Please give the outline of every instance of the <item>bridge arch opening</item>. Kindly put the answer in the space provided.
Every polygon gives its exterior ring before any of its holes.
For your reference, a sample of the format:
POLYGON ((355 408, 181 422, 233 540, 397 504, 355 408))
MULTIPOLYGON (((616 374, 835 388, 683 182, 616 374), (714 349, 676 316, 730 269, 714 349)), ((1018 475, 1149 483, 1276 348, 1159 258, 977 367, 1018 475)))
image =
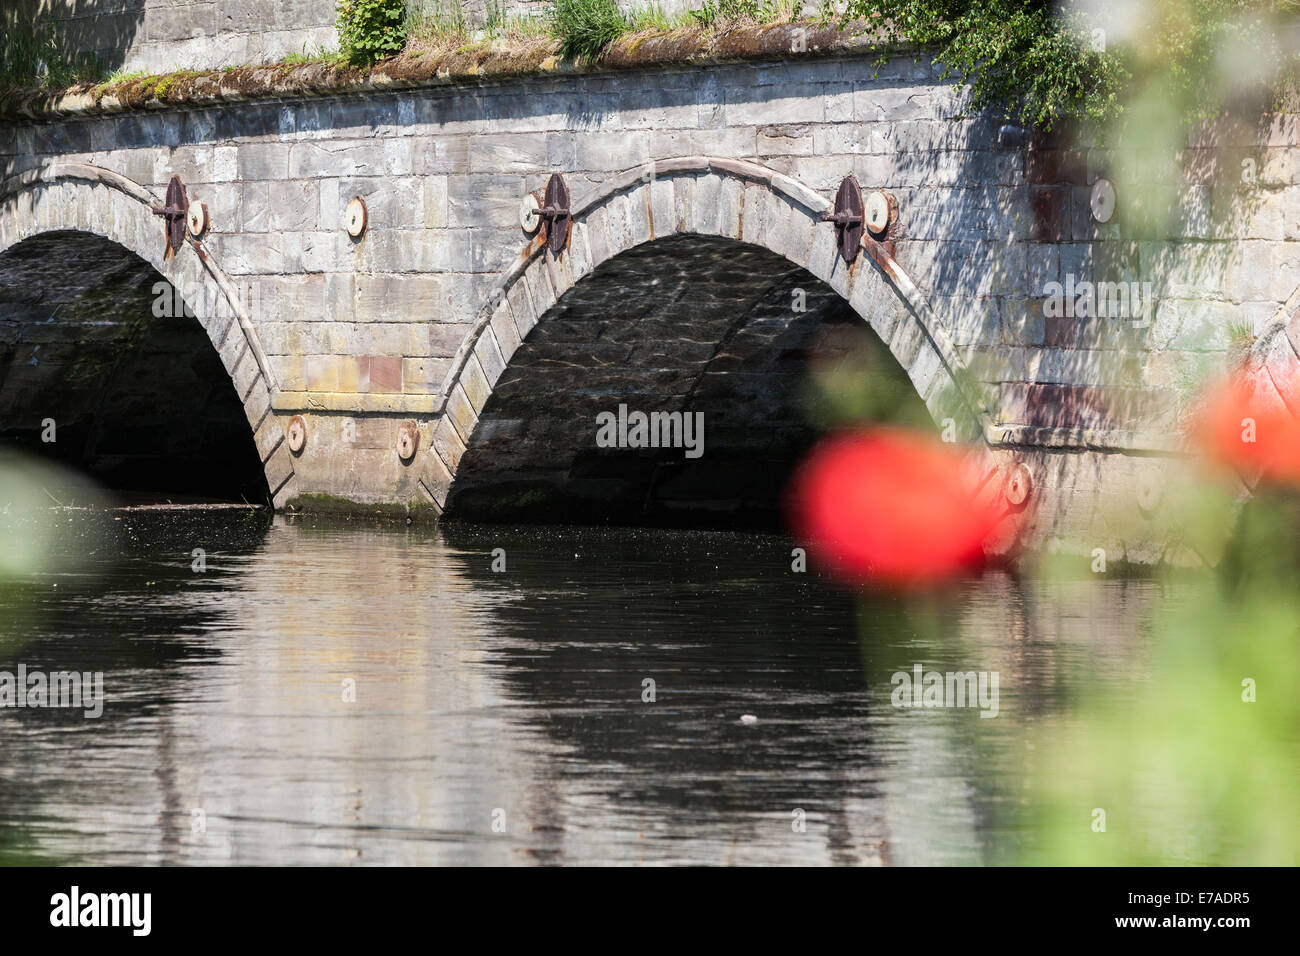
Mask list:
POLYGON ((154 266, 112 239, 87 231, 56 229, 22 239, 0 253, 0 443, 59 461, 134 501, 206 499, 263 502, 268 499, 268 483, 242 401, 206 331, 174 287, 154 266))
POLYGON ((446 517, 496 521, 772 527, 780 523, 788 477, 821 431, 846 410, 826 408, 812 382, 813 369, 838 378, 864 376, 865 390, 846 389, 873 405, 853 411, 934 428, 931 414, 899 362, 841 294, 811 272, 763 246, 718 236, 673 234, 617 252, 575 283, 544 313, 517 346, 484 403, 460 458, 445 506, 446 517))

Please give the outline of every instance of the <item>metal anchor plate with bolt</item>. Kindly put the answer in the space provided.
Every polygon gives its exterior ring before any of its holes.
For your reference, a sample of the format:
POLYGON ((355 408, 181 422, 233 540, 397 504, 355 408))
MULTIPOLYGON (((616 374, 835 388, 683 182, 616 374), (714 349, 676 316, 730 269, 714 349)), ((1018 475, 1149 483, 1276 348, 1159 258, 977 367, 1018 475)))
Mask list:
POLYGON ((162 217, 164 221, 166 244, 164 259, 168 259, 176 252, 180 250, 185 240, 188 224, 189 203, 185 187, 179 176, 174 174, 169 182, 166 193, 165 202, 162 208, 153 210, 154 214, 162 217))
POLYGON ((537 214, 546 227, 545 240, 546 246, 555 256, 559 256, 566 247, 572 223, 570 212, 570 196, 568 188, 562 176, 558 173, 553 173, 547 183, 542 205, 537 214))
POLYGON ((833 211, 822 215, 821 220, 834 223, 839 251, 844 260, 850 264, 856 259, 862 239, 864 226, 864 207, 861 190, 855 178, 850 174, 841 183, 836 195, 833 211))

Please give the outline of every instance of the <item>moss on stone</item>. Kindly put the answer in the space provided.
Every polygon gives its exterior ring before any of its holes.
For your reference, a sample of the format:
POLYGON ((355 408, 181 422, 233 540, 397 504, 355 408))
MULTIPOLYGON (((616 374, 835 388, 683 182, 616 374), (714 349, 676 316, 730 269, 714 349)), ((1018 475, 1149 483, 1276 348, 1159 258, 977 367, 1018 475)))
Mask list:
POLYGON ((160 75, 130 75, 95 83, 79 83, 62 90, 22 89, 0 92, 0 120, 44 119, 63 115, 120 112, 164 106, 204 106, 228 101, 333 95, 379 89, 453 84, 489 78, 506 78, 558 71, 595 72, 682 63, 703 63, 770 57, 800 57, 868 51, 872 41, 853 23, 842 28, 786 23, 773 25, 741 24, 718 30, 702 27, 639 31, 616 39, 596 63, 560 59, 557 39, 525 33, 492 42, 468 42, 464 35, 415 41, 402 53, 364 70, 333 59, 287 61, 270 65, 228 67, 206 71, 180 70, 160 75), (793 30, 803 30, 796 50, 793 30))
POLYGON ((422 499, 403 502, 360 502, 345 497, 319 493, 302 493, 290 499, 287 504, 287 510, 309 514, 361 517, 377 517, 389 520, 404 520, 436 521, 440 513, 433 503, 422 499))

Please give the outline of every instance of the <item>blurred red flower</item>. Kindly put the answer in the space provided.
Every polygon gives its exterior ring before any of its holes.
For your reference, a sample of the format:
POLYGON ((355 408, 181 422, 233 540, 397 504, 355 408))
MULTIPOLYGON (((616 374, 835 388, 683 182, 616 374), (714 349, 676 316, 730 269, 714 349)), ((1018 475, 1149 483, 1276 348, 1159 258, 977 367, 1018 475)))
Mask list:
POLYGON ((1280 484, 1300 484, 1300 421, 1287 408, 1265 369, 1252 373, 1240 373, 1211 391, 1192 419, 1191 435, 1197 447, 1211 460, 1234 469, 1248 479, 1280 484))
POLYGON ((789 505, 792 525, 802 541, 839 576, 856 583, 876 582, 894 586, 913 586, 941 580, 982 563, 982 546, 1005 512, 1000 497, 978 496, 968 460, 957 447, 920 433, 896 428, 879 427, 829 438, 816 447, 794 477, 789 505))

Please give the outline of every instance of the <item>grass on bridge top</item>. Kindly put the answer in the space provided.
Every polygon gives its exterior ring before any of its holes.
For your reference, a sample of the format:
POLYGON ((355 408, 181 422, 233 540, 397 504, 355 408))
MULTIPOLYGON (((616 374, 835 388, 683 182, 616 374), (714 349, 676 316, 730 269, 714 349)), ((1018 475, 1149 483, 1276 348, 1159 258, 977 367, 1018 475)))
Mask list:
POLYGON ((508 15, 498 0, 489 0, 484 25, 470 25, 458 0, 356 0, 339 11, 357 6, 405 19, 396 30, 385 20, 385 40, 347 58, 335 50, 300 51, 274 63, 203 71, 177 70, 160 75, 104 74, 98 65, 63 48, 46 26, 20 22, 14 14, 0 14, 0 119, 268 97, 339 93, 357 89, 524 75, 562 70, 606 69, 857 52, 884 56, 902 51, 923 52, 954 85, 970 89, 969 113, 994 107, 1011 119, 1048 129, 1065 120, 1107 125, 1134 105, 1158 99, 1162 112, 1178 120, 1201 121, 1266 94, 1276 96, 1272 108, 1290 111, 1300 82, 1300 53, 1292 39, 1300 34, 1299 0, 1200 0, 1190 20, 1183 0, 1152 0, 1139 31, 1111 36, 1080 10, 1059 14, 1047 0, 699 0, 701 7, 670 15, 652 3, 624 13, 614 0, 552 0, 543 16, 508 15), (371 64, 366 59, 400 47, 400 52, 371 64))
POLYGON ((365 88, 527 75, 562 70, 603 70, 667 64, 868 51, 874 41, 865 22, 828 22, 824 17, 802 18, 796 0, 773 0, 760 8, 755 0, 721 0, 728 8, 722 12, 708 0, 705 9, 668 17, 656 5, 622 15, 610 0, 560 0, 547 17, 508 16, 490 11, 486 26, 472 28, 460 14, 419 13, 409 16, 403 52, 370 65, 349 64, 336 50, 298 51, 275 63, 197 70, 182 69, 159 74, 119 71, 104 75, 91 65, 48 67, 39 83, 17 63, 5 63, 0 71, 0 119, 221 102, 235 96, 241 99, 336 93, 365 88), (587 19, 592 5, 607 4, 619 17, 600 22, 611 37, 597 45, 587 19))
MULTIPOLYGON (((6 41, 0 49, 0 91, 127 93, 134 88, 166 102, 173 81, 209 74, 244 74, 257 69, 278 68, 286 72, 309 65, 362 76, 410 61, 485 59, 518 62, 527 72, 549 57, 595 65, 616 41, 632 40, 623 44, 625 59, 643 38, 676 37, 683 60, 706 52, 712 39, 724 32, 753 33, 756 27, 797 23, 824 29, 834 23, 834 11, 827 5, 809 15, 801 0, 704 0, 702 9, 668 15, 654 2, 624 15, 613 0, 556 0, 545 15, 509 14, 489 0, 485 22, 478 26, 467 21, 459 0, 412 0, 408 3, 402 52, 374 63, 350 62, 338 49, 305 49, 290 53, 277 62, 230 66, 217 70, 177 70, 160 73, 106 69, 94 58, 69 49, 56 31, 47 25, 17 22, 3 23, 6 41)), ((839 23, 836 30, 861 34, 861 24, 839 23)))

